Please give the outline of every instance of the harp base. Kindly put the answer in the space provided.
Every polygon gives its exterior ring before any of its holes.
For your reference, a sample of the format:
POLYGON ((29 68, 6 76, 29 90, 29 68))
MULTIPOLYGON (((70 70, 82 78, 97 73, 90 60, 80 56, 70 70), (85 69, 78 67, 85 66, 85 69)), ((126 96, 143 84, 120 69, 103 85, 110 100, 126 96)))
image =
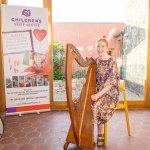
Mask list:
POLYGON ((69 144, 67 141, 64 145, 64 149, 68 149, 67 148, 69 144))
POLYGON ((88 150, 92 150, 93 148, 96 144, 93 139, 92 143, 91 141, 92 145, 91 143, 88 147, 86 142, 80 142, 78 145, 75 139, 74 134, 72 127, 72 125, 70 125, 70 126, 66 140, 65 144, 64 145, 64 149, 67 149, 69 144, 71 144, 69 143, 75 144, 82 147, 86 147, 88 150))

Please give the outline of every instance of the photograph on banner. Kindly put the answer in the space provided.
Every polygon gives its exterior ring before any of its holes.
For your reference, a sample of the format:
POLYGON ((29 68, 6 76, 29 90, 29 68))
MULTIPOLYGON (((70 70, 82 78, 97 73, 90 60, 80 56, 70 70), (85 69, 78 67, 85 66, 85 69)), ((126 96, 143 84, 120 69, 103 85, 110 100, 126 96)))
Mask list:
POLYGON ((39 8, 18 6, 2 5, 1 4, 2 22, 2 38, 3 46, 4 68, 5 85, 6 103, 6 108, 7 114, 18 113, 27 111, 31 111, 50 110, 49 81, 49 63, 48 52, 49 54, 48 47, 48 10, 45 8, 39 8))

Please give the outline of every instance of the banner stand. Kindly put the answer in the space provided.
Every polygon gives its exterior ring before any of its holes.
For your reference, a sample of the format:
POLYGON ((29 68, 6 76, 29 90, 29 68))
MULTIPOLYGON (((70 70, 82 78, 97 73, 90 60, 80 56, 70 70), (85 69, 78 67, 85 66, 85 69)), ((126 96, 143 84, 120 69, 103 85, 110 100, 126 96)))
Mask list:
POLYGON ((47 8, 37 8, 31 7, 17 6, 1 5, 2 33, 2 37, 4 68, 5 93, 6 101, 6 115, 14 115, 19 114, 20 117, 22 114, 31 113, 35 113, 39 114, 41 112, 46 111, 50 111, 50 90, 49 85, 50 87, 49 80, 49 64, 48 29, 48 12, 47 8))

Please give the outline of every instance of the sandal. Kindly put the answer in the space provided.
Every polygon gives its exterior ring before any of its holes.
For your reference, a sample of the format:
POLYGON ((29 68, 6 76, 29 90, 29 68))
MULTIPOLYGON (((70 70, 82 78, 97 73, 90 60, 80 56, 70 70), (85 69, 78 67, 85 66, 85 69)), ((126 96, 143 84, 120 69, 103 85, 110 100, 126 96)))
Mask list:
POLYGON ((98 134, 97 141, 97 147, 103 146, 104 144, 104 134, 98 134))

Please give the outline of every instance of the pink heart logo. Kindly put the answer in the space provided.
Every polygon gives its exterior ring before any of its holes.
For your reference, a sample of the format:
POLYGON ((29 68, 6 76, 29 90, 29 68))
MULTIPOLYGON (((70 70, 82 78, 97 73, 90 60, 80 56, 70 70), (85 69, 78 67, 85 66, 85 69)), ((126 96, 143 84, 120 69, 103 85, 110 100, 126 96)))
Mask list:
POLYGON ((43 29, 44 30, 34 29, 33 34, 34 32, 34 36, 35 36, 37 40, 41 42, 45 37, 47 33, 47 31, 43 29))

